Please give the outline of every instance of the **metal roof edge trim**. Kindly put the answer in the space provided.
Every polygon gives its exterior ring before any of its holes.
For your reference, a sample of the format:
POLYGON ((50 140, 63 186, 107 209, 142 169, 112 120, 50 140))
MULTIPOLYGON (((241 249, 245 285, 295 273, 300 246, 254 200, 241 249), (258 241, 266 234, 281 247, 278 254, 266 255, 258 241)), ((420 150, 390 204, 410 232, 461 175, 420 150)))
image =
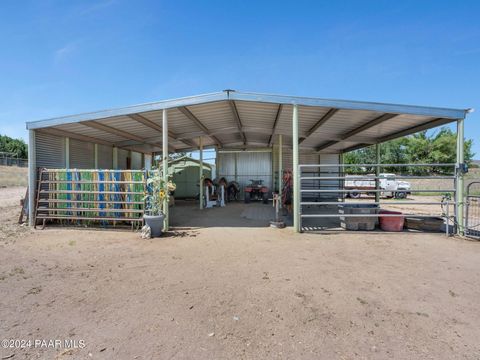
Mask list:
POLYGON ((64 116, 28 122, 26 122, 26 129, 28 130, 48 127, 71 123, 77 123, 82 121, 103 119, 104 118, 140 113, 178 107, 219 101, 228 99, 227 93, 223 92, 216 92, 214 93, 204 94, 180 98, 129 106, 125 107, 110 109, 64 116))
POLYGON ((41 120, 26 122, 26 126, 27 130, 36 129, 90 120, 96 120, 110 117, 119 116, 178 107, 194 105, 225 100, 232 100, 256 102, 283 104, 294 104, 306 106, 313 106, 342 109, 347 110, 358 110, 373 111, 384 113, 405 114, 438 117, 453 119, 464 119, 469 109, 457 109, 409 105, 356 101, 293 96, 243 92, 239 92, 231 90, 167 100, 111 109, 52 118, 41 120))
POLYGON ((385 103, 356 101, 350 100, 329 99, 268 94, 239 92, 232 91, 228 94, 230 100, 263 102, 281 104, 294 104, 308 106, 314 106, 343 109, 344 110, 359 110, 374 111, 384 113, 404 114, 460 119, 465 118, 469 109, 461 109, 434 107, 426 106, 385 103))

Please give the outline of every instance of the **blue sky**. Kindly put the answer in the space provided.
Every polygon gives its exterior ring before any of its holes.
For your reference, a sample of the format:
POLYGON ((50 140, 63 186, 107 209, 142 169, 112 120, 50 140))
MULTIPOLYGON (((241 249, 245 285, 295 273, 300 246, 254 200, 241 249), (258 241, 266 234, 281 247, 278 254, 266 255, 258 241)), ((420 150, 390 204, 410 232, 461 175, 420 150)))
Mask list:
POLYGON ((24 1, 2 0, 0 7, 0 133, 26 139, 25 121, 209 92, 229 89, 322 97, 478 109, 466 121, 466 136, 474 139, 476 158, 480 158, 480 24, 478 20, 480 1, 249 1, 144 1, 110 0, 85 1, 61 0, 24 1))

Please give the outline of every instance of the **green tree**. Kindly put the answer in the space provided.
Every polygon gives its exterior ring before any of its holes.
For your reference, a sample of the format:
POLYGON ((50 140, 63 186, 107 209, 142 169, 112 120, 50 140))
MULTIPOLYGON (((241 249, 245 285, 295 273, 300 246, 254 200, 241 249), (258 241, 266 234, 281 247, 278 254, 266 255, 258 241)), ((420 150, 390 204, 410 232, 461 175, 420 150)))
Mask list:
MULTIPOLYGON (((389 141, 385 143, 381 144, 381 162, 385 164, 428 163, 456 163, 456 133, 447 127, 442 127, 439 131, 429 134, 425 131, 401 138, 389 141)), ((451 167, 388 167, 381 170, 386 172, 407 173, 417 175, 425 175, 431 173, 444 174, 453 172, 451 167)), ((349 164, 370 163, 375 163, 375 146, 371 146, 366 148, 360 149, 344 154, 344 161, 349 164)), ((464 150, 465 162, 470 165, 475 154, 472 151, 473 140, 469 139, 464 141, 464 150)), ((357 167, 352 167, 347 173, 371 172, 375 171, 374 167, 369 167, 361 169, 357 167)))
POLYGON ((28 148, 26 144, 23 140, 19 139, 15 139, 4 135, 0 135, 0 152, 12 153, 12 156, 24 159, 28 158, 28 148))

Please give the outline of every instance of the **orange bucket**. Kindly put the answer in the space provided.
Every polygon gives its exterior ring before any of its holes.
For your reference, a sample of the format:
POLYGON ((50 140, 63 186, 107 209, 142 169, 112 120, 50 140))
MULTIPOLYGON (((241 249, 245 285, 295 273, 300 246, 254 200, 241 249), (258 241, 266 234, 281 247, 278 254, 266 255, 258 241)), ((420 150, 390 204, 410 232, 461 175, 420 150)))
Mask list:
POLYGON ((405 219, 401 212, 392 211, 384 210, 380 210, 379 213, 379 224, 381 229, 385 231, 388 231, 399 232, 403 230, 405 219), (398 214, 403 216, 381 216, 382 214, 387 214, 389 215, 394 214, 398 214))

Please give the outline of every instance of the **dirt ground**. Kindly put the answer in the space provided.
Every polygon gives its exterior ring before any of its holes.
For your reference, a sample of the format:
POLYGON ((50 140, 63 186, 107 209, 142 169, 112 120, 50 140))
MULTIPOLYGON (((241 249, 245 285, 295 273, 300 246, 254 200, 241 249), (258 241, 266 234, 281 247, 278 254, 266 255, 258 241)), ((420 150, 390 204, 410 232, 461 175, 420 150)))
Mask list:
POLYGON ((371 233, 294 234, 289 228, 281 230, 264 227, 260 220, 248 220, 248 213, 231 220, 238 208, 212 209, 202 212, 193 208, 182 214, 180 206, 172 212, 178 219, 188 220, 162 238, 142 240, 137 232, 49 228, 35 231, 15 224, 18 213, 18 200, 25 193, 23 188, 0 189, 0 339, 75 340, 86 345, 68 350, 64 348, 27 347, 22 349, 0 348, 0 359, 258 359, 267 358, 298 359, 480 359, 480 312, 477 307, 480 296, 480 243, 438 234, 404 233, 395 234, 371 233))

